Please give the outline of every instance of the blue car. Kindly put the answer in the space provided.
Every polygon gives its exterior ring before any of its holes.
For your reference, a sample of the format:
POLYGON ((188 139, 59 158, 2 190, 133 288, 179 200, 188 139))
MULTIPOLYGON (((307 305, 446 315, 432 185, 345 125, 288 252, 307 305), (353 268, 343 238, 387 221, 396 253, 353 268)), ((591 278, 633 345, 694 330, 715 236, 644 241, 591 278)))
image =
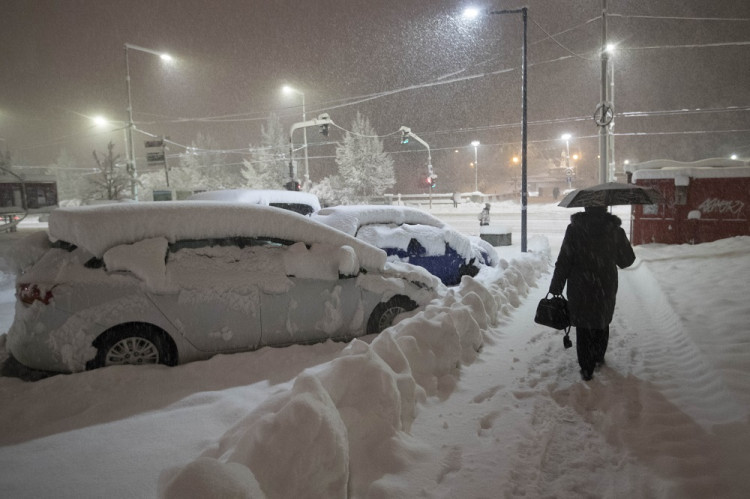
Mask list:
POLYGON ((402 261, 423 267, 442 281, 447 287, 459 284, 463 275, 473 276, 477 274, 481 266, 496 266, 499 259, 493 247, 481 239, 459 233, 437 218, 419 209, 397 206, 365 205, 326 207, 312 215, 313 219, 335 228, 386 251, 389 260, 402 261))

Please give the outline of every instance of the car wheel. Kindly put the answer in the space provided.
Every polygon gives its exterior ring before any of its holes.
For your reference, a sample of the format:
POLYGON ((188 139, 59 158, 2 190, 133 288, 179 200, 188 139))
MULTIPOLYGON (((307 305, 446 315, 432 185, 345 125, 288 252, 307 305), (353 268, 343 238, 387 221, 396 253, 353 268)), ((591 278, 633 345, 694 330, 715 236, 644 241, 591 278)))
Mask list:
POLYGON ((153 364, 176 365, 177 361, 176 348, 170 337, 163 331, 151 325, 136 323, 130 323, 118 326, 107 331, 98 337, 92 344, 97 350, 96 357, 87 363, 87 369, 92 369, 114 365, 138 365, 153 364))
POLYGON ((396 296, 385 302, 379 303, 373 310, 368 321, 367 330, 367 334, 377 334, 393 324, 393 321, 399 314, 413 310, 417 308, 417 304, 412 300, 404 296, 396 296))

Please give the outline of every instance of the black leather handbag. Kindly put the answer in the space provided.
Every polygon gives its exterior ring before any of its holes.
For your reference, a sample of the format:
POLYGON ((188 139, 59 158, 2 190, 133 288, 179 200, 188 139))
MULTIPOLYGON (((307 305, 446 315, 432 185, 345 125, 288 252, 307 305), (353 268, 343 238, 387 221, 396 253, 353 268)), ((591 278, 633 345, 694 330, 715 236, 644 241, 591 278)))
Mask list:
POLYGON ((572 343, 569 337, 570 328, 571 327, 567 301, 562 295, 554 295, 550 298, 549 292, 547 296, 540 301, 537 307, 534 321, 539 324, 560 330, 565 330, 565 335, 563 339, 565 348, 570 348, 572 343))

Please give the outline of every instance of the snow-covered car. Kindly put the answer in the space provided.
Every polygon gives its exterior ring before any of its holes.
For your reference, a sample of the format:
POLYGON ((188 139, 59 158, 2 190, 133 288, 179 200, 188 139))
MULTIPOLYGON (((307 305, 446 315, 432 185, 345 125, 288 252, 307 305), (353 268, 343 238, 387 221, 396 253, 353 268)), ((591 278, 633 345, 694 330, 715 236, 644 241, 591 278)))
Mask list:
POLYGON ((158 363, 170 365, 208 358, 215 354, 336 339, 345 340, 365 334, 376 333, 391 325, 397 315, 428 303, 442 290, 441 282, 423 269, 407 264, 386 262, 386 252, 291 211, 256 205, 215 202, 176 201, 56 209, 49 218, 49 247, 38 261, 18 278, 15 320, 7 335, 7 348, 23 366, 49 371, 74 372, 108 365, 158 363))
POLYGON ((461 234, 430 214, 416 208, 388 205, 344 205, 324 208, 311 215, 313 219, 330 226, 386 251, 389 261, 402 261, 423 267, 436 276, 447 286, 459 284, 463 275, 476 276, 481 265, 496 266, 499 261, 496 251, 489 243, 477 237, 461 234))
POLYGON ((205 191, 191 195, 188 200, 213 201, 222 201, 270 206, 290 210, 306 216, 319 210, 321 206, 318 197, 313 194, 305 192, 282 190, 244 189, 225 189, 227 190, 205 191))

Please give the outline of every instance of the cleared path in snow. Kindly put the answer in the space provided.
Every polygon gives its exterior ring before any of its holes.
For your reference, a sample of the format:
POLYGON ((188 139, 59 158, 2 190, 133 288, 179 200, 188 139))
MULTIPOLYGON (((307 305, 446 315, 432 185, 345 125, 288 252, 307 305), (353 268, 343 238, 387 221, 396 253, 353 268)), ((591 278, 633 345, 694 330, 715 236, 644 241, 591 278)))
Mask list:
POLYGON ((401 478, 404 488, 416 496, 441 498, 462 497, 679 497, 684 498, 743 497, 750 485, 743 470, 747 463, 728 463, 721 456, 732 455, 731 448, 746 444, 747 429, 726 423, 745 409, 701 349, 692 341, 690 328, 675 310, 646 263, 639 260, 634 268, 621 272, 618 298, 606 363, 589 383, 581 382, 574 349, 564 350, 561 333, 532 323, 536 303, 545 295, 551 275, 545 275, 508 319, 491 332, 478 361, 464 368, 450 405, 435 400, 421 407, 412 432, 416 439, 440 450, 401 478))

